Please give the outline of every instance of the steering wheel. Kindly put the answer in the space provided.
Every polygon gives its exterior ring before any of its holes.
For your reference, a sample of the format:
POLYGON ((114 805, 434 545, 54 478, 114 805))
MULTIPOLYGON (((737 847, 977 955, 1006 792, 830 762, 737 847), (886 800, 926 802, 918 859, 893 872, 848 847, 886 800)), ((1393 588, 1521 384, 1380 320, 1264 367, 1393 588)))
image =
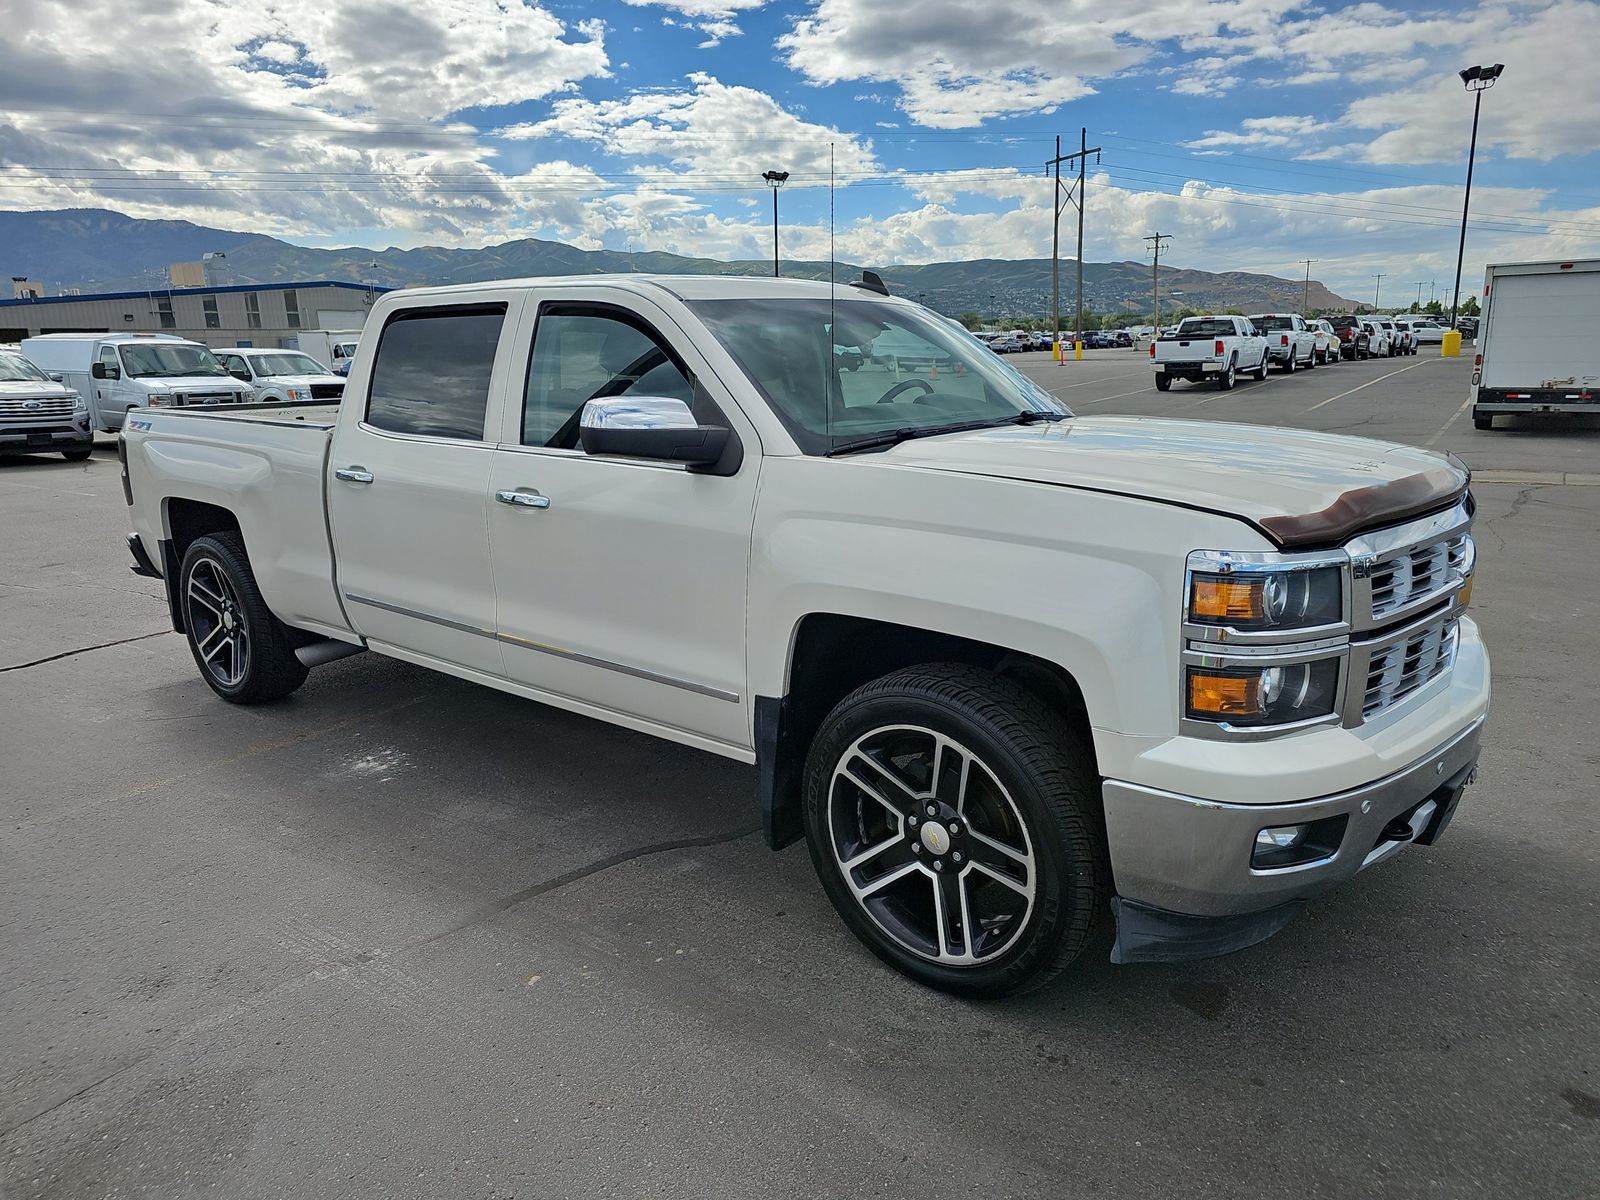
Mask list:
POLYGON ((880 404, 892 402, 900 393, 914 386, 922 388, 925 394, 931 394, 936 390, 921 378, 912 378, 897 383, 882 395, 876 403, 880 404))

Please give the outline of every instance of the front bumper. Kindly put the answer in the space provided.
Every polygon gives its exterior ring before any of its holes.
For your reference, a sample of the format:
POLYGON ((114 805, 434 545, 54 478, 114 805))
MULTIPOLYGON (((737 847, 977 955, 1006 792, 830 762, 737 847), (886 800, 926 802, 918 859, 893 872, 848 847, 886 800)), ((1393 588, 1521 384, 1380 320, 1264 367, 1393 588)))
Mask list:
POLYGON ((43 453, 92 447, 94 438, 85 413, 80 420, 70 424, 56 423, 33 428, 14 425, 0 426, 0 453, 43 453))
POLYGON ((1361 787, 1328 796, 1287 804, 1235 804, 1203 799, 1108 779, 1103 786, 1107 834, 1116 889, 1117 939, 1112 955, 1113 962, 1173 961, 1225 953, 1263 940, 1292 919, 1303 903, 1414 842, 1430 845, 1443 831, 1477 766, 1483 717, 1402 771, 1361 787), (1264 828, 1312 823, 1327 818, 1344 818, 1345 825, 1333 852, 1299 865, 1266 869, 1251 866, 1256 834, 1264 828))

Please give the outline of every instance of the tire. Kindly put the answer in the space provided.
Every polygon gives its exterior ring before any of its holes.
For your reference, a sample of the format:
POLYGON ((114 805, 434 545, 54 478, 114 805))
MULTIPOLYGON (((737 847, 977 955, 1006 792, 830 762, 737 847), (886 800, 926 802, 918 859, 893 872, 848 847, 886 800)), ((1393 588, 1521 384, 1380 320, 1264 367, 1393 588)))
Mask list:
POLYGON ((1230 357, 1224 371, 1218 375, 1217 382, 1219 389, 1225 391, 1234 389, 1236 381, 1236 370, 1237 364, 1236 357, 1230 357))
POLYGON ((66 461, 73 462, 80 462, 88 460, 92 454, 92 447, 88 448, 78 448, 61 451, 66 461))
POLYGON ((1259 366, 1253 371, 1253 377, 1257 382, 1266 381, 1268 374, 1269 358, 1264 350, 1259 366))
POLYGON ((1493 416, 1483 416, 1473 415, 1473 423, 1475 430, 1482 431, 1488 431, 1493 429, 1493 416))
POLYGON ((1318 362, 1314 345, 1304 365, 1308 370, 1315 369, 1318 362))
POLYGON ((303 683, 309 671, 294 654, 287 628, 269 611, 256 583, 240 534, 224 532, 197 538, 187 550, 180 569, 179 588, 187 636, 199 672, 215 693, 228 702, 246 705, 271 702, 289 695, 303 683))
POLYGON ((990 672, 959 664, 932 664, 901 670, 858 688, 826 716, 808 753, 804 781, 806 835, 814 864, 830 900, 853 933, 881 960, 926 986, 968 997, 994 997, 1041 986, 1074 962, 1108 914, 1110 881, 1095 764, 1085 735, 1024 687, 990 672), (971 909, 978 911, 979 938, 969 936, 971 909), (939 919, 958 910, 969 913, 969 920, 939 919))
POLYGON ((1284 364, 1284 372, 1287 374, 1293 374, 1297 368, 1297 363, 1292 345, 1284 364))
POLYGON ((1164 374, 1156 376, 1155 383, 1156 389, 1161 392, 1165 392, 1169 391, 1172 385, 1172 379, 1168 376, 1164 374))

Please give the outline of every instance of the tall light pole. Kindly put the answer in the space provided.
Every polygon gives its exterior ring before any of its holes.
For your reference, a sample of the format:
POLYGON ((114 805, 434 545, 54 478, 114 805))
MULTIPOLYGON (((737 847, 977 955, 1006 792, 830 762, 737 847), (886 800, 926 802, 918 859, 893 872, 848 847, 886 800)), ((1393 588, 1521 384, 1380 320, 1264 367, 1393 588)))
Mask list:
POLYGON ((1462 70, 1458 73, 1466 89, 1474 94, 1474 111, 1469 152, 1469 160, 1463 206, 1463 214, 1458 254, 1458 261, 1452 297, 1450 327, 1456 326, 1460 284, 1468 219, 1468 209, 1475 156, 1475 147, 1482 93, 1492 87, 1504 70, 1504 63, 1490 66, 1473 66, 1462 70))
POLYGON ((772 189, 773 199, 773 276, 779 277, 779 240, 778 191, 789 178, 789 172, 769 170, 764 172, 762 177, 772 189))

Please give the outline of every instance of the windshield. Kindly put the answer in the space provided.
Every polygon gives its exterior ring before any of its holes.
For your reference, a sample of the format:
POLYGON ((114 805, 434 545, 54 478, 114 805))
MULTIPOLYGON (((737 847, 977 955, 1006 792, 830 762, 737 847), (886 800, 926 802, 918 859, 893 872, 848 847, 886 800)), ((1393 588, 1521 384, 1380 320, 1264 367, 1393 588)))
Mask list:
POLYGON ((39 381, 50 382, 49 376, 30 361, 19 354, 0 352, 0 382, 28 382, 39 381))
POLYGON ((974 338, 915 306, 881 301, 775 298, 692 302, 691 307, 750 378, 807 454, 821 455, 862 437, 911 431, 912 435, 1014 420, 1021 414, 1043 414, 1047 419, 1072 415, 1062 402, 998 358, 974 338))
POLYGON ((218 376, 227 374, 221 363, 210 350, 198 345, 175 343, 152 343, 121 346, 120 351, 126 375, 131 378, 144 377, 218 376))
POLYGON ((249 357, 257 375, 264 376, 323 375, 327 374, 327 370, 313 359, 305 354, 293 353, 254 355, 249 357))

